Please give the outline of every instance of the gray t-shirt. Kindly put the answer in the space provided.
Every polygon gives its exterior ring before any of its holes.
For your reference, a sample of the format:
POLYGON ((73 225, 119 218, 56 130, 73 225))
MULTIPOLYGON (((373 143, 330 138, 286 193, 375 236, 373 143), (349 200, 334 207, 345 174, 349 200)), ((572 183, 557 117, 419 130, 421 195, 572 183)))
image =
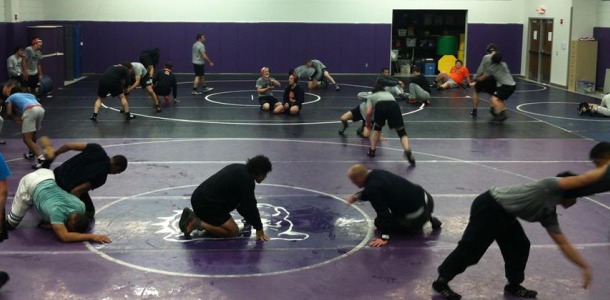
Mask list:
POLYGON ((540 180, 525 184, 506 187, 493 187, 490 191, 493 198, 509 213, 517 217, 530 222, 538 222, 550 232, 557 233, 561 233, 556 212, 556 207, 561 202, 564 197, 564 191, 558 187, 560 178, 553 177, 551 178, 545 178, 540 180))
POLYGON ((193 44, 192 49, 192 63, 195 64, 199 65, 203 65, 205 64, 205 60, 201 57, 201 54, 206 52, 205 47, 205 46, 202 42, 198 41, 193 44))
POLYGON ((320 80, 323 76, 323 74, 322 70, 325 69, 326 69, 326 67, 321 61, 314 59, 312 61, 311 59, 312 65, 312 66, 315 70, 316 79, 320 80))
POLYGON ((492 54, 488 54, 484 56, 483 57, 477 70, 476 75, 477 76, 482 76, 485 71, 491 63, 491 57, 494 55, 492 54))
POLYGON ((311 67, 309 67, 305 65, 302 65, 294 69, 294 71, 296 75, 299 79, 303 79, 308 80, 312 77, 315 71, 315 69, 311 67))
POLYGON ((512 86, 516 85, 514 80, 506 63, 502 62, 498 64, 490 64, 485 71, 485 75, 494 77, 497 83, 498 87, 502 85, 512 86))
MULTIPOLYGON (((272 86, 274 86, 272 82, 273 78, 269 77, 268 79, 263 78, 265 77, 260 77, 256 82, 256 88, 266 88, 272 86)), ((258 93, 259 97, 273 96, 273 90, 268 90, 262 93, 258 93)))
POLYGON ((21 75, 22 71, 22 67, 21 65, 22 61, 22 57, 11 55, 7 60, 7 70, 9 77, 16 77, 21 75))
POLYGON ((373 93, 371 96, 370 95, 367 99, 367 108, 373 108, 375 107, 377 103, 384 101, 396 101, 393 95, 390 93, 386 91, 381 91, 373 93))
POLYGON ((39 62, 43 59, 42 54, 40 50, 36 50, 32 47, 34 46, 30 46, 24 49, 24 56, 27 62, 27 67, 29 75, 34 75, 38 74, 38 67, 37 69, 39 62))
POLYGON ((144 66, 144 65, 138 62, 132 62, 133 70, 134 77, 135 76, 139 76, 142 78, 148 73, 147 69, 144 66))

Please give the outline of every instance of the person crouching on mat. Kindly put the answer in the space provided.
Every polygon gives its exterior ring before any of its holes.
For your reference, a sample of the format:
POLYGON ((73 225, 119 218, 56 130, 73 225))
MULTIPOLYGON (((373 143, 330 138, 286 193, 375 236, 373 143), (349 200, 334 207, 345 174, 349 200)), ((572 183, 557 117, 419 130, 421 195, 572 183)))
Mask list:
POLYGON ((591 268, 563 234, 558 221, 556 207, 560 205, 567 209, 576 203, 576 197, 570 193, 579 193, 593 186, 601 184, 609 187, 608 165, 610 161, 610 144, 606 143, 601 150, 594 147, 591 157, 597 167, 579 176, 566 172, 555 177, 547 178, 524 184, 507 187, 494 187, 477 197, 472 204, 469 222, 457 247, 438 268, 439 277, 432 283, 432 288, 446 299, 456 300, 462 297, 449 287, 448 283, 468 267, 477 263, 492 243, 497 242, 505 262, 505 273, 508 283, 504 288, 505 295, 527 298, 536 298, 537 292, 521 286, 525 278, 524 272, 529 256, 530 242, 517 218, 532 222, 540 222, 552 239, 567 258, 583 270, 583 287, 587 288, 591 281, 591 268))
POLYGON ((422 73, 420 67, 414 66, 411 70, 412 76, 408 86, 409 92, 409 98, 408 102, 411 104, 416 104, 418 101, 426 105, 430 105, 431 92, 430 83, 422 73))
POLYGON ((154 75, 153 80, 153 89, 155 93, 159 96, 164 96, 165 102, 167 104, 169 104, 169 98, 170 92, 173 96, 173 102, 178 103, 180 102, 177 97, 177 81, 173 73, 173 64, 168 61, 165 65, 164 69, 159 71, 154 75))
POLYGON ((502 61, 503 57, 501 53, 498 51, 491 56, 491 63, 485 71, 483 76, 477 78, 475 85, 478 84, 479 80, 484 81, 489 77, 493 77, 497 84, 496 90, 491 97, 491 107, 490 112, 493 117, 493 121, 498 122, 502 122, 507 119, 505 102, 514 92, 516 88, 516 83, 514 80, 506 63, 502 61))
POLYGON ((284 113, 284 107, 278 99, 273 96, 273 88, 282 86, 279 82, 270 76, 270 71, 268 67, 263 67, 260 72, 261 76, 256 82, 256 90, 258 94, 258 99, 261 106, 261 110, 266 111, 271 111, 276 114, 284 113))
POLYGON ((358 128, 356 132, 359 137, 366 138, 370 136, 370 131, 365 125, 366 106, 366 102, 369 96, 372 95, 372 92, 360 92, 357 96, 360 104, 353 108, 352 110, 348 111, 341 116, 340 119, 342 126, 338 131, 339 135, 345 135, 345 130, 349 127, 348 122, 350 120, 355 123, 362 120, 362 125, 358 128))
POLYGON ((366 126, 369 130, 373 130, 370 136, 371 145, 367 154, 370 158, 376 156, 376 147, 381 135, 381 131, 387 120, 390 129, 394 129, 399 137, 404 151, 404 155, 412 166, 416 163, 411 151, 400 107, 396 101, 393 95, 388 92, 381 86, 377 86, 372 92, 372 95, 367 98, 366 126))
POLYGON ((298 77, 292 73, 289 77, 289 83, 284 92, 283 98, 283 102, 284 110, 288 113, 292 115, 296 115, 300 113, 305 97, 305 92, 302 87, 298 83, 298 77))
POLYGON ((97 121, 98 114, 102 105, 104 99, 109 95, 113 97, 118 97, 122 106, 122 111, 124 114, 126 120, 131 120, 136 118, 136 116, 130 113, 128 101, 125 95, 125 87, 130 82, 131 74, 133 70, 132 64, 127 62, 123 62, 117 65, 114 65, 107 69, 100 79, 99 81, 97 93, 97 98, 94 105, 94 110, 90 120, 97 121))
POLYGON ((376 227, 381 233, 381 237, 375 237, 368 245, 374 247, 380 247, 388 244, 391 232, 412 233, 420 230, 427 222, 431 222, 432 228, 437 229, 441 228, 442 222, 433 216, 434 202, 432 196, 422 187, 388 171, 375 169, 371 171, 361 164, 356 164, 349 168, 348 177, 355 185, 363 190, 350 196, 347 202, 351 205, 358 200, 369 201, 377 214, 374 223, 376 227))
POLYGON ((272 164, 267 157, 259 155, 247 160, 246 164, 232 164, 225 167, 207 179, 196 188, 191 197, 192 209, 185 207, 179 221, 179 228, 184 234, 186 239, 190 239, 191 233, 195 230, 206 231, 219 238, 233 238, 241 235, 237 224, 230 214, 234 209, 244 218, 246 222, 256 229, 256 239, 262 241, 268 241, 269 237, 265 234, 257 205, 257 201, 254 193, 255 183, 262 183, 272 169, 272 164))

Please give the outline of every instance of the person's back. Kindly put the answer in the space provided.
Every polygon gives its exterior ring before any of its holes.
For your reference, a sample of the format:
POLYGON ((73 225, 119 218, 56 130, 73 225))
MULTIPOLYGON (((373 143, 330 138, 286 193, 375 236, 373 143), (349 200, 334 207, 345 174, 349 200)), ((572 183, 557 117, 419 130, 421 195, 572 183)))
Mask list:
POLYGON ((75 212, 81 214, 85 214, 85 204, 75 196, 58 187, 54 180, 50 179, 39 183, 34 190, 32 198, 35 206, 42 219, 52 224, 64 224, 70 214, 75 212))
POLYGON ((311 78, 315 72, 315 69, 311 67, 309 67, 305 65, 301 65, 293 70, 293 73, 300 79, 305 79, 307 80, 311 78))
POLYGON ((112 83, 119 84, 125 84, 129 77, 129 75, 128 77, 129 71, 127 67, 120 65, 114 65, 106 69, 102 76, 102 80, 105 80, 112 83))
POLYGON ((90 188, 94 189, 98 188, 104 184, 110 171, 110 158, 105 151, 99 144, 89 143, 82 152, 72 157, 53 170, 58 185, 68 192, 76 187, 86 182, 90 183, 90 188))
POLYGON ((35 95, 28 93, 15 93, 11 95, 6 99, 6 103, 13 103, 19 111, 23 112, 24 111, 29 107, 34 106, 39 106, 40 104, 36 99, 35 95))
MULTIPOLYGON (((422 187, 404 178, 385 170, 374 169, 369 173, 365 187, 365 194, 363 194, 363 200, 370 200, 367 196, 377 197, 377 201, 385 202, 390 209, 395 214, 406 214, 414 212, 424 205, 423 197, 424 191, 422 187)), ((374 208, 378 203, 371 202, 374 208)))
POLYGON ((372 93, 372 95, 367 98, 367 106, 370 107, 374 108, 377 104, 377 103, 387 101, 396 101, 394 96, 390 93, 386 91, 379 91, 372 93))
POLYGON ((498 86, 503 85, 512 86, 516 84, 514 80, 506 63, 504 61, 499 63, 493 63, 488 66, 484 73, 488 75, 493 77, 496 81, 498 86))
POLYGON ((173 88, 175 92, 177 83, 176 78, 171 70, 165 69, 157 72, 153 80, 154 88, 156 93, 162 95, 169 95, 173 88))
POLYGON ((202 197, 207 202, 212 203, 218 207, 230 212, 234 209, 243 201, 249 199, 243 199, 254 191, 255 185, 253 176, 249 173, 245 164, 232 164, 225 167, 204 181, 193 193, 194 198, 202 197))

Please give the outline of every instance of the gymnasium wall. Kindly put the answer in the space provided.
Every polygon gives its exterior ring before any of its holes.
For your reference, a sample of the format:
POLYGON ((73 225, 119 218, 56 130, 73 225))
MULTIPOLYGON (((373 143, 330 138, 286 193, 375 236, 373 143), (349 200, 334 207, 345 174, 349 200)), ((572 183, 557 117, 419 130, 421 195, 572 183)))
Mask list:
POLYGON ((596 27, 601 27, 610 28, 610 1, 604 1, 598 0, 597 15, 597 23, 596 27))

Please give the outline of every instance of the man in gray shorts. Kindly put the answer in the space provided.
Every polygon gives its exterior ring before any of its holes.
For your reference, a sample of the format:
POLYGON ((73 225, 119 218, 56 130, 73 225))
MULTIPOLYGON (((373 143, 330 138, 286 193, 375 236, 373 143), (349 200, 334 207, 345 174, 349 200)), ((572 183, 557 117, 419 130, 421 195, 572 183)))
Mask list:
POLYGON ((22 125, 23 140, 30 151, 23 156, 27 159, 37 158, 37 163, 31 167, 37 169, 43 166, 45 158, 42 152, 36 143, 36 133, 40 130, 45 111, 41 104, 38 102, 33 94, 26 93, 22 93, 20 84, 14 80, 10 80, 5 85, 3 89, 3 94, 8 97, 6 101, 7 107, 7 117, 13 118, 16 123, 22 125), (15 110, 22 112, 21 118, 14 116, 15 110))
POLYGON ((204 43, 206 39, 204 33, 198 33, 196 36, 196 41, 192 47, 192 61, 194 68, 195 76, 192 93, 190 94, 197 95, 203 94, 197 90, 200 81, 202 84, 204 94, 213 90, 213 88, 207 87, 205 79, 205 63, 208 62, 211 67, 214 67, 214 62, 211 61, 207 54, 206 49, 204 43))

